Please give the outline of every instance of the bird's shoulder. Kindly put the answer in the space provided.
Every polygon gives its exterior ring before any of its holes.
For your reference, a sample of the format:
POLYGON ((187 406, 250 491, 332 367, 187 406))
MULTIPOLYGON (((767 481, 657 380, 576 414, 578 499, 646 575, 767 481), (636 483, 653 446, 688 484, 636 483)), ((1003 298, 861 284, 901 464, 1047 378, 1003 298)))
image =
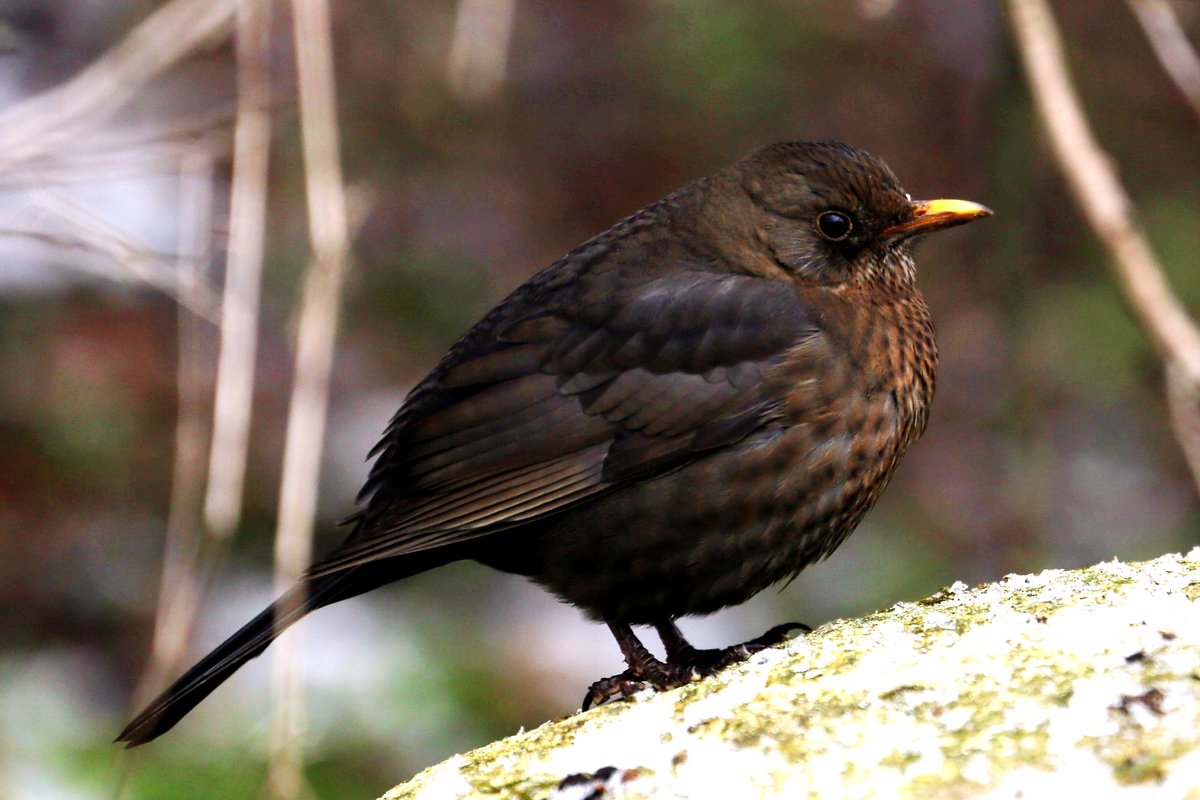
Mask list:
POLYGON ((809 299, 788 282, 743 273, 701 242, 681 241, 664 219, 671 209, 665 202, 645 209, 578 247, 522 284, 467 332, 409 394, 374 452, 399 445, 453 407, 482 405, 473 398, 493 393, 499 386, 533 382, 542 387, 552 381, 559 396, 578 398, 575 410, 582 415, 598 412, 603 403, 587 403, 613 384, 648 383, 648 391, 679 400, 671 390, 695 379, 717 394, 723 386, 748 396, 765 378, 765 372, 793 346, 803 342, 810 353, 822 348, 821 322, 809 299))

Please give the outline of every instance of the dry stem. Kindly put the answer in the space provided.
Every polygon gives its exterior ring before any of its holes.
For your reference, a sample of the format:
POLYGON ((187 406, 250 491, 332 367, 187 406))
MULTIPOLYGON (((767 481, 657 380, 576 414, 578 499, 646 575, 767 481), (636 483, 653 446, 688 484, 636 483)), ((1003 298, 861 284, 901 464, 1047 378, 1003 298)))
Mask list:
MULTIPOLYGON (((186 655, 200 599, 202 582, 200 562, 203 540, 199 526, 204 482, 207 403, 205 387, 207 372, 203 343, 206 326, 189 311, 187 303, 181 303, 178 310, 178 399, 173 476, 162 577, 150 662, 138 686, 136 705, 142 706, 177 668, 186 655)), ((180 256, 178 262, 178 295, 185 299, 204 285, 211 258, 210 236, 212 203, 213 167, 211 155, 199 147, 180 164, 180 256)))
POLYGON ((1169 2, 1165 0, 1126 0, 1140 23, 1162 66, 1187 101, 1194 114, 1200 119, 1200 57, 1187 38, 1183 28, 1169 2))
MULTIPOLYGON (((275 585, 279 592, 296 583, 311 560, 311 539, 316 510, 318 477, 327 416, 329 381, 337 329, 340 297, 349 258, 346 202, 341 172, 330 14, 326 0, 292 0, 310 237, 313 256, 306 270, 300 309, 294 383, 289 407, 275 553, 275 585)), ((301 638, 293 635, 282 642, 273 662, 272 740, 268 780, 273 797, 295 799, 303 790, 302 758, 304 721, 302 686, 301 638)))
POLYGON ((207 529, 220 539, 231 536, 241 515, 248 450, 259 327, 259 302, 265 238, 268 167, 271 135, 269 57, 270 5, 260 0, 240 0, 237 15, 238 96, 234 138, 234 160, 230 204, 229 237, 214 410, 214 422, 204 514, 207 529))
POLYGON ((1069 78, 1058 27, 1045 0, 1008 0, 1011 22, 1038 113, 1047 132, 1054 155, 1085 218, 1109 253, 1111 267, 1128 304, 1165 366, 1167 386, 1175 429, 1198 485, 1200 481, 1200 442, 1195 439, 1200 423, 1200 332, 1171 290, 1145 236, 1134 218, 1134 208, 1111 162, 1094 137, 1069 78))
POLYGON ((5 109, 0 114, 0 171, 5 171, 39 156, 60 149, 117 112, 152 80, 194 50, 223 32, 233 15, 236 0, 174 0, 159 8, 114 46, 76 76, 62 85, 5 109))

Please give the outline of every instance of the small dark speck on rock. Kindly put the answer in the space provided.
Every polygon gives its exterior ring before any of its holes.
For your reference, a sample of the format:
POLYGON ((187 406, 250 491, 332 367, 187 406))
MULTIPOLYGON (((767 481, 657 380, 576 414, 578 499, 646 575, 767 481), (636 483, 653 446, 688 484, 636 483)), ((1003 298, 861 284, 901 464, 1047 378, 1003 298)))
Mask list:
POLYGON ((931 606, 939 604, 953 598, 955 594, 953 587, 944 587, 931 596, 921 600, 917 601, 917 604, 923 606, 931 606))
POLYGON ((1161 716, 1163 712, 1162 707, 1164 696, 1160 689, 1153 688, 1140 695, 1123 695, 1117 707, 1126 714, 1130 713, 1130 709, 1136 704, 1144 705, 1150 711, 1157 716, 1161 716))
POLYGON ((1140 662, 1146 659, 1148 655, 1143 651, 1138 651, 1125 657, 1125 661, 1130 664, 1140 662))
POLYGON ((618 789, 626 782, 639 776, 638 769, 620 770, 612 765, 598 769, 593 774, 577 773, 568 776, 562 780, 550 797, 550 800, 599 800, 613 795, 613 790, 618 789))

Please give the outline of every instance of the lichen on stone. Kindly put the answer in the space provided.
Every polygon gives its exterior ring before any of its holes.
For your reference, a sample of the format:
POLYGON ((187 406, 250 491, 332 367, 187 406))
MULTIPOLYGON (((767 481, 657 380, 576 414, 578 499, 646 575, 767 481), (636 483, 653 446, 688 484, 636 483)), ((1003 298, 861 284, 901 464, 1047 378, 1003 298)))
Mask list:
POLYGON ((425 800, 475 797, 551 799, 564 778, 610 766, 631 777, 620 785, 621 797, 742 798, 991 797, 1038 796, 1145 797, 1199 800, 1200 766, 1200 555, 1199 549, 1138 564, 1110 562, 1079 570, 1012 576, 974 589, 955 583, 923 601, 909 602, 854 620, 837 620, 701 682, 658 695, 645 694, 543 726, 436 765, 385 796, 425 800))

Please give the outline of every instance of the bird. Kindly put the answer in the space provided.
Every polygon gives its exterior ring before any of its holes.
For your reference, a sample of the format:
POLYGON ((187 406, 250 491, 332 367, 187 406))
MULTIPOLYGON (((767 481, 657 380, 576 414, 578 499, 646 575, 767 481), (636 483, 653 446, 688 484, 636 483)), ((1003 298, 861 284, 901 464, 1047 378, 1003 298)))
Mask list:
POLYGON ((828 556, 847 538, 884 490, 904 453, 926 429, 939 356, 930 312, 917 287, 912 245, 919 236, 991 215, 987 207, 959 199, 913 200, 883 160, 837 141, 791 141, 761 147, 730 166, 694 181, 618 222, 530 278, 477 322, 409 393, 382 434, 345 541, 307 570, 302 580, 164 690, 116 738, 130 748, 164 734, 242 665, 262 653, 281 632, 311 611, 452 562, 468 560, 527 577, 611 630, 627 670, 591 684, 582 707, 626 696, 639 688, 670 689, 704 677, 804 627, 784 624, 749 642, 714 651, 692 648, 677 625, 679 618, 733 607, 828 556), (665 645, 665 660, 652 655, 631 628, 652 626, 665 645))

